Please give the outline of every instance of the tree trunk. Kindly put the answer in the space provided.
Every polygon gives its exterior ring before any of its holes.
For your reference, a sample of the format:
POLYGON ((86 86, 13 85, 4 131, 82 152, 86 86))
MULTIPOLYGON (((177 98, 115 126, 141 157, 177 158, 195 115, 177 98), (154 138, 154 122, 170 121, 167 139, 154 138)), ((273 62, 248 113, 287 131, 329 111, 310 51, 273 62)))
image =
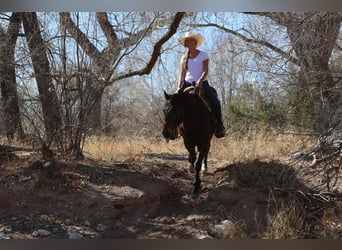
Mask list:
POLYGON ((334 95, 328 92, 335 86, 335 82, 333 80, 329 66, 329 60, 339 33, 340 25, 339 16, 333 13, 326 13, 322 14, 318 14, 307 21, 304 21, 300 19, 295 23, 286 25, 288 32, 290 38, 297 56, 298 56, 299 62, 305 78, 308 84, 325 85, 324 90, 324 95, 329 99, 333 97, 334 95))
POLYGON ((329 65, 329 61, 339 33, 340 27, 340 16, 336 13, 313 13, 310 19, 294 19, 294 21, 283 23, 286 27, 300 66, 299 83, 301 87, 313 87, 317 95, 315 99, 317 104, 316 111, 317 121, 316 121, 318 132, 322 131, 326 131, 336 125, 337 120, 332 118, 335 112, 342 93, 336 91, 336 83, 333 78, 329 65))
POLYGON ((37 16, 35 12, 22 13, 23 18, 23 22, 25 33, 31 56, 33 66, 37 83, 42 109, 45 127, 46 139, 48 143, 58 140, 59 133, 58 133, 61 126, 61 121, 58 102, 56 93, 53 85, 52 78, 50 72, 50 67, 48 59, 46 52, 46 45, 42 38, 39 27, 38 20, 37 16))
POLYGON ((87 107, 86 123, 91 132, 100 132, 101 130, 101 124, 102 104, 102 98, 104 90, 105 89, 95 89, 91 87, 93 86, 89 86, 89 90, 85 91, 85 96, 88 98, 87 107), (91 92, 90 89, 91 89, 93 90, 91 92))
POLYGON ((10 18, 8 29, 6 34, 1 35, 0 48, 0 74, 1 76, 0 81, 2 101, 4 117, 5 132, 8 140, 13 140, 16 134, 21 140, 24 136, 24 133, 20 116, 20 111, 19 107, 17 90, 15 70, 14 54, 16 43, 18 37, 21 21, 20 14, 15 12, 14 12, 10 18))

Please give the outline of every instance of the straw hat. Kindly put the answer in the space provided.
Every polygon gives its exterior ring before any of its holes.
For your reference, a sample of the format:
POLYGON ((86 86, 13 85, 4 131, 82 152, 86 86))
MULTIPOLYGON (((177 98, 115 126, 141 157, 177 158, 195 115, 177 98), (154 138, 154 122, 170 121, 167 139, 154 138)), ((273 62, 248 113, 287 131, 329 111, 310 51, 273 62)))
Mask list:
POLYGON ((191 32, 187 32, 184 37, 180 38, 179 41, 181 45, 185 46, 185 40, 189 38, 192 38, 196 40, 196 48, 200 46, 202 44, 203 40, 203 38, 201 34, 192 34, 191 32))

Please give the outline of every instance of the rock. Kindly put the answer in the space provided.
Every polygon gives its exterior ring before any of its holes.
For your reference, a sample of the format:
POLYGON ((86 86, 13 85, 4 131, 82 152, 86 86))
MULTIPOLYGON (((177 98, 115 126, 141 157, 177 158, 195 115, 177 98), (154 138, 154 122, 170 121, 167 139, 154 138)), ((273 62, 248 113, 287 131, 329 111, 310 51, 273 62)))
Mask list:
POLYGON ((85 237, 81 234, 77 232, 68 232, 69 239, 81 239, 85 237))
POLYGON ((45 214, 41 215, 40 216, 41 221, 42 220, 46 220, 46 222, 49 218, 48 215, 43 215, 45 214))
POLYGON ((19 178, 19 183, 29 181, 31 180, 31 176, 23 176, 19 178))
POLYGON ((67 230, 69 232, 67 232, 69 239, 80 239, 84 238, 84 235, 78 232, 79 228, 76 227, 76 228, 72 226, 69 226, 67 230))
POLYGON ((98 224, 96 228, 97 231, 102 232, 106 230, 106 226, 102 224, 98 224))
POLYGON ((207 234, 202 234, 204 235, 200 234, 202 235, 197 235, 196 238, 199 239, 215 239, 213 237, 207 234))
POLYGON ((84 222, 85 226, 90 227, 91 225, 91 223, 87 220, 84 222))
POLYGON ((43 229, 39 229, 38 232, 39 236, 41 236, 45 237, 50 235, 52 233, 50 231, 43 229))
POLYGON ((32 234, 32 236, 36 237, 40 236, 45 237, 50 235, 51 233, 50 231, 43 229, 37 229, 39 230, 35 230, 32 234))
POLYGON ((3 239, 11 239, 10 236, 4 234, 0 234, 0 240, 3 239))
POLYGON ((8 225, 6 225, 3 229, 2 231, 6 233, 11 233, 12 231, 12 226, 8 225))
POLYGON ((42 165, 44 166, 42 167, 49 168, 50 168, 54 166, 55 163, 56 165, 55 161, 51 160, 49 160, 45 161, 42 165))
POLYGON ((221 222, 221 223, 214 226, 214 232, 217 237, 221 239, 223 239, 227 237, 232 231, 234 228, 235 227, 233 222, 229 220, 225 220, 221 222))

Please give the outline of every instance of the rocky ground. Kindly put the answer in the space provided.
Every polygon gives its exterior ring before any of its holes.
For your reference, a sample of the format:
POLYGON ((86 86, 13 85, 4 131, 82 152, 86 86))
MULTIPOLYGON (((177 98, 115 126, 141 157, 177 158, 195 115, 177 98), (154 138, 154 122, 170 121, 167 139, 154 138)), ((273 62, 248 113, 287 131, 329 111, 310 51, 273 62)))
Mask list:
POLYGON ((309 238, 322 238, 316 232, 330 225, 334 233, 326 237, 342 238, 342 213, 340 191, 342 174, 338 173, 331 186, 336 190, 326 192, 326 181, 324 172, 302 167, 295 167, 288 163, 255 161, 243 163, 231 163, 212 160, 208 160, 209 166, 208 173, 202 177, 202 192, 200 198, 195 200, 191 199, 193 175, 188 172, 187 155, 154 154, 152 153, 139 157, 145 160, 107 163, 88 159, 80 162, 57 160, 41 162, 33 156, 20 156, 8 155, 1 157, 0 176, 0 239, 7 239, 124 239, 179 239, 266 238, 269 231, 269 215, 276 212, 276 207, 289 201, 302 199, 303 207, 311 210, 312 217, 317 219, 311 222, 316 229, 305 234, 309 238), (321 223, 327 214, 330 210, 329 225, 321 223))

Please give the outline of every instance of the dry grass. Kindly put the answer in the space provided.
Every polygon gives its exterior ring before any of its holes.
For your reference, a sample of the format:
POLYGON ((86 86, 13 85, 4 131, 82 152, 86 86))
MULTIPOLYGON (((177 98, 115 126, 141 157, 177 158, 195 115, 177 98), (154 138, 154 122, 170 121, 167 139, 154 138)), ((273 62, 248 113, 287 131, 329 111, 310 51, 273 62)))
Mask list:
POLYGON ((291 201, 285 204, 283 202, 276 210, 275 214, 268 214, 268 231, 264 234, 263 239, 302 239, 302 233, 304 221, 302 210, 299 205, 295 201, 291 201))
MULTIPOLYGON (((279 160, 298 150, 307 149, 314 143, 307 137, 292 134, 262 133, 253 132, 242 138, 238 138, 230 134, 224 138, 219 139, 213 138, 209 158, 210 159, 222 160, 232 162, 254 160, 254 159, 265 160, 279 160)), ((148 153, 163 154, 161 153, 176 154, 187 154, 181 138, 168 143, 162 139, 161 140, 138 137, 118 137, 112 138, 107 136, 105 137, 91 137, 86 140, 84 147, 85 154, 97 159, 107 161, 139 159, 143 159, 144 154, 148 153)))
POLYGON ((87 138, 83 149, 85 154, 96 159, 107 161, 141 160, 145 159, 144 158, 144 154, 151 153, 160 154, 164 153, 177 154, 185 154, 186 152, 181 140, 170 141, 168 144, 165 140, 157 140, 149 139, 141 137, 116 137, 114 138, 106 136, 107 137, 93 137, 87 138))
POLYGON ((322 219, 322 223, 320 228, 318 228, 320 233, 319 235, 321 239, 341 239, 342 225, 342 202, 339 202, 336 207, 327 209, 324 211, 324 215, 322 219))

